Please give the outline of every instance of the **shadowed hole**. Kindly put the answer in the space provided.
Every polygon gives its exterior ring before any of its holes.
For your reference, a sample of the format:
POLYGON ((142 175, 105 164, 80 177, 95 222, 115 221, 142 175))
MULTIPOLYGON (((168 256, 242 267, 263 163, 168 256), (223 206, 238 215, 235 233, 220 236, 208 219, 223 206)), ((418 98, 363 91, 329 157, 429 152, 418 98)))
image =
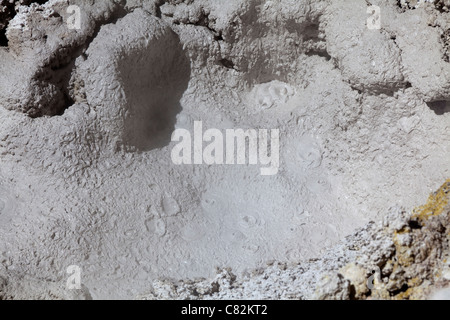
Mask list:
POLYGON ((450 101, 437 101, 433 102, 427 103, 430 109, 434 111, 436 115, 443 115, 450 112, 450 101))
POLYGON ((190 64, 177 37, 173 35, 178 40, 166 39, 167 44, 162 44, 160 48, 151 47, 147 49, 135 50, 119 63, 119 70, 124 91, 127 101, 124 134, 124 142, 127 147, 141 151, 147 151, 157 148, 162 148, 170 143, 172 134, 175 128, 177 114, 181 111, 180 99, 187 88, 190 77, 190 64), (160 50, 155 53, 148 50, 160 50))

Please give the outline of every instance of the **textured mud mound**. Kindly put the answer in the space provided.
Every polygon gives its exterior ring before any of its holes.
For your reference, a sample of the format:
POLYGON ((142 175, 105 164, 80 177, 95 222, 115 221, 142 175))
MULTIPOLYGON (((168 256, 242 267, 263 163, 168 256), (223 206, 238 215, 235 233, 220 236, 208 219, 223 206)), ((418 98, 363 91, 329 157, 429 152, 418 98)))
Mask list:
MULTIPOLYGON (((83 290, 78 297, 107 298, 133 298, 149 289, 149 284, 160 278, 181 279, 212 278, 217 268, 230 267, 236 275, 265 266, 267 261, 299 262, 316 257, 371 220, 379 222, 395 203, 409 211, 450 176, 450 65, 448 56, 450 20, 447 1, 374 1, 380 12, 381 28, 373 28, 374 9, 364 0, 327 1, 201 0, 178 1, 100 0, 0 1, 0 274, 5 280, 8 298, 44 297, 77 297, 78 292, 66 291, 67 266, 80 266, 83 290), (170 140, 174 129, 193 130, 196 121, 202 121, 204 129, 278 129, 280 133, 280 167, 277 175, 263 177, 257 165, 174 165, 170 154, 176 144, 170 140), (55 296, 48 296, 38 287, 47 282, 54 284, 55 296)), ((342 284, 348 283, 341 276, 333 279, 342 284)))
POLYGON ((86 100, 94 103, 114 116, 109 122, 111 131, 122 133, 118 137, 120 143, 129 147, 131 151, 140 150, 147 150, 168 145, 175 127, 177 114, 181 112, 180 100, 187 87, 190 77, 190 65, 177 35, 165 24, 158 19, 139 9, 122 19, 113 26, 104 26, 86 52, 87 59, 78 63, 76 82, 83 82, 86 100), (96 72, 99 68, 103 69, 101 73, 96 72), (128 40, 123 41, 124 37, 128 40))

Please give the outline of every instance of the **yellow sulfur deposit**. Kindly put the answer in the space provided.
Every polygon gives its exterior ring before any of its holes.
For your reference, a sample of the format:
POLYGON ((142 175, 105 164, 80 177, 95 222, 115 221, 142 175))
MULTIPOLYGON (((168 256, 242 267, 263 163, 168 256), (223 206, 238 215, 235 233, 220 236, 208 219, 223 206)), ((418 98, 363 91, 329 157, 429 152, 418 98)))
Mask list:
POLYGON ((430 195, 426 204, 417 208, 413 212, 413 218, 416 218, 422 221, 427 220, 429 217, 441 215, 449 201, 450 196, 449 191, 450 193, 450 179, 448 179, 441 187, 438 191, 430 195))

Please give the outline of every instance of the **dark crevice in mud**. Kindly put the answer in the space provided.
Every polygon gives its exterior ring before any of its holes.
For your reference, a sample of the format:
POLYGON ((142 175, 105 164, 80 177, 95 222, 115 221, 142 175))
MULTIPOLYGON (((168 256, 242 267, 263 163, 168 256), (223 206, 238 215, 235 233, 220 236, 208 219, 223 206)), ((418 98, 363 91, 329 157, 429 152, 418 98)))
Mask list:
POLYGON ((450 113, 450 101, 444 101, 446 100, 442 101, 438 101, 432 102, 427 103, 428 107, 432 110, 433 110, 436 115, 443 115, 447 113, 450 113))
POLYGON ((8 47, 8 40, 6 36, 6 28, 2 30, 0 30, 0 47, 8 47))
POLYGON ((224 39, 222 35, 220 34, 218 35, 214 35, 214 40, 217 41, 224 41, 224 39))
POLYGON ((317 51, 314 50, 306 52, 306 55, 311 56, 317 56, 325 58, 328 61, 330 61, 332 58, 328 53, 327 51, 317 51))
POLYGON ((303 31, 304 37, 304 41, 309 41, 320 42, 324 42, 320 40, 320 24, 316 21, 312 21, 314 22, 310 22, 304 29, 304 33, 303 31))
POLYGON ((8 47, 8 40, 6 35, 6 31, 10 21, 16 16, 17 12, 15 8, 16 4, 25 5, 27 6, 33 3, 41 5, 45 4, 48 0, 22 0, 22 4, 17 0, 11 2, 9 1, 1 1, 0 4, 4 6, 4 12, 0 12, 0 47, 8 47))
POLYGON ((157 18, 162 18, 161 6, 165 4, 165 1, 163 0, 157 0, 155 3, 155 13, 157 18))
POLYGON ((403 284, 401 288, 390 292, 390 296, 396 296, 402 293, 407 291, 409 288, 410 287, 406 284, 403 284))
POLYGON ((358 87, 353 84, 347 80, 344 80, 350 87, 353 91, 357 92, 360 96, 362 94, 366 94, 370 96, 379 96, 384 95, 390 97, 394 97, 396 92, 398 88, 393 88, 393 89, 382 87, 373 87, 369 88, 365 87, 365 88, 358 87))
POLYGON ((400 91, 409 88, 413 87, 412 86, 409 82, 405 83, 403 86, 390 89, 391 88, 377 88, 365 89, 361 90, 361 89, 354 86, 348 82, 347 82, 350 86, 353 91, 357 91, 359 95, 360 94, 367 94, 371 96, 379 96, 384 95, 390 97, 396 97, 396 94, 400 91))
POLYGON ((419 221, 414 220, 410 220, 408 223, 409 227, 413 230, 420 229, 422 228, 422 226, 419 221))
POLYGON ((226 59, 222 59, 218 61, 220 62, 219 63, 226 68, 231 69, 235 69, 235 63, 234 65, 233 61, 226 59))
POLYGON ((354 285, 351 285, 349 288, 349 300, 359 300, 356 297, 356 289, 354 285))
POLYGON ((2 1, 2 5, 4 5, 4 10, 5 11, 0 14, 0 47, 7 47, 8 45, 8 40, 6 35, 6 31, 10 20, 13 19, 16 14, 14 7, 16 5, 13 3, 8 2, 4 3, 2 1))

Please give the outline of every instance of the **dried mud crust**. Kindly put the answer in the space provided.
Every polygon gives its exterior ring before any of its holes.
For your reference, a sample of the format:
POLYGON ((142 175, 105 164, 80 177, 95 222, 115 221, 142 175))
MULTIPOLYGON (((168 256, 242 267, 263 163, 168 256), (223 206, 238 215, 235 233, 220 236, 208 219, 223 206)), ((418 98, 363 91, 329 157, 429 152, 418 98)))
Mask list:
MULTIPOLYGON (((450 178, 442 187, 430 196, 426 204, 417 208, 410 214, 398 208, 393 208, 380 223, 370 223, 350 236, 341 244, 332 248, 319 258, 293 264, 272 261, 266 267, 249 271, 242 275, 235 275, 230 268, 217 270, 217 276, 209 280, 204 279, 175 281, 171 280, 158 280, 153 282, 151 292, 138 295, 136 299, 150 300, 159 299, 320 299, 328 300, 343 299, 426 299, 434 295, 442 298, 450 284, 450 178)), ((84 285, 81 290, 67 291, 61 283, 40 280, 30 277, 22 278, 10 271, 0 277, 0 299, 92 299, 89 291, 84 285)))
POLYGON ((430 196, 426 204, 416 209, 410 214, 394 207, 382 222, 369 224, 348 237, 343 243, 331 249, 321 257, 307 262, 300 262, 296 265, 273 262, 268 267, 250 271, 247 275, 236 275, 229 269, 218 270, 217 276, 211 280, 174 281, 166 280, 155 281, 151 293, 138 296, 138 299, 313 299, 325 300, 358 299, 426 299, 437 292, 450 286, 450 178, 441 188, 430 196))

